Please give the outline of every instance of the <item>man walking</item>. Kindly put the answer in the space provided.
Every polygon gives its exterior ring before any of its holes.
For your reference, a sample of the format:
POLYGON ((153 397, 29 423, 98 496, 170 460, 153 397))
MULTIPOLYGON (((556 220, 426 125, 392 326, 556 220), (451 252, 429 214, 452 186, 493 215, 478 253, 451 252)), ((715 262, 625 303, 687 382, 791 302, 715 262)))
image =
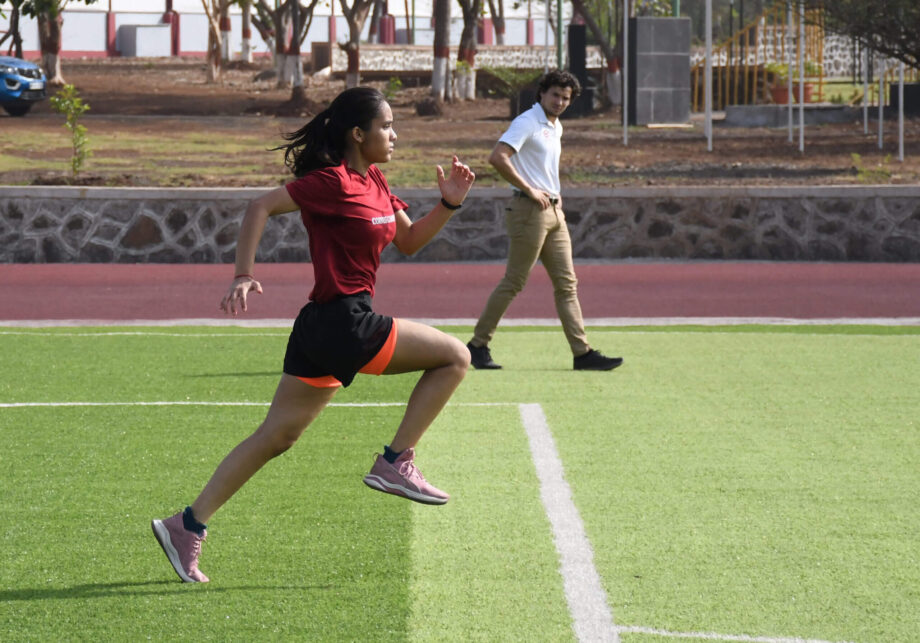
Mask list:
POLYGON ((555 307, 574 357, 574 370, 611 370, 623 363, 621 357, 609 358, 589 346, 577 294, 577 282, 573 263, 571 242, 562 207, 559 174, 562 127, 559 117, 582 90, 577 78, 567 71, 553 70, 543 75, 538 86, 537 103, 514 119, 491 153, 488 161, 513 188, 513 199, 506 211, 506 223, 509 239, 509 251, 505 275, 491 294, 475 327, 473 338, 467 345, 476 369, 497 369, 502 367, 493 360, 488 346, 501 319, 514 297, 522 290, 537 259, 541 260, 553 284, 555 307))

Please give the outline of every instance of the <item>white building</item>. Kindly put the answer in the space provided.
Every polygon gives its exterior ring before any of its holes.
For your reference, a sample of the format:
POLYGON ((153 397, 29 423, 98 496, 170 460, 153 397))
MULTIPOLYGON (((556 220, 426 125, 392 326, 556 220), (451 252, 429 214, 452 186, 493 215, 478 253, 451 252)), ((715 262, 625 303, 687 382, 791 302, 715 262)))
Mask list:
MULTIPOLYGON (((65 8, 62 32, 62 58, 126 56, 204 56, 207 48, 208 23, 200 0, 172 0, 172 10, 179 16, 174 25, 165 24, 164 17, 168 3, 164 0, 100 0, 90 5, 70 1, 65 8)), ((547 4, 529 1, 516 8, 514 0, 505 0, 505 45, 553 46, 555 37, 546 20, 547 4)), ((433 46, 432 0, 389 0, 388 12, 395 24, 395 45, 407 44, 410 25, 414 27, 414 45, 433 46)), ((303 51, 310 52, 312 42, 344 41, 348 33, 348 26, 335 0, 327 0, 316 8, 303 51)), ((20 29, 25 58, 37 58, 39 54, 37 23, 22 16, 20 29)), ((229 46, 232 57, 239 58, 243 47, 241 9, 232 6, 229 46)), ((459 6, 452 2, 451 45, 458 45, 463 24, 459 6)), ((271 56, 270 45, 262 40, 257 30, 253 29, 251 48, 255 56, 271 56)), ((485 46, 495 43, 495 35, 487 15, 478 40, 485 46)), ((7 30, 9 19, 0 16, 0 33, 7 30)), ((363 40, 367 40, 370 23, 369 19, 364 28, 363 40)), ((570 9, 567 5, 562 24, 567 24, 570 9)))

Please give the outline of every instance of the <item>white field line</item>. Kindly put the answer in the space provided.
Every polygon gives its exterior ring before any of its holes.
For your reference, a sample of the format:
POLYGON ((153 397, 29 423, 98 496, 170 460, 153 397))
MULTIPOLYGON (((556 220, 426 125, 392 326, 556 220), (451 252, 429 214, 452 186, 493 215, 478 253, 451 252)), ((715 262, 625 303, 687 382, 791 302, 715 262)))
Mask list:
POLYGON ((739 642, 746 643, 832 643, 832 642, 819 639, 809 639, 794 637, 779 637, 739 635, 699 632, 674 632, 653 628, 634 626, 617 626, 617 630, 621 633, 642 634, 673 638, 739 642))
MULTIPOLYGON (((111 407, 136 406, 204 406, 255 407, 268 407, 270 402, 262 402, 240 401, 236 402, 226 401, 119 401, 100 402, 84 401, 74 401, 70 402, 20 402, 0 403, 0 408, 62 407, 111 407)), ((328 407, 400 407, 405 406, 406 402, 374 402, 370 403, 329 403, 328 407)), ((513 406, 513 403, 494 402, 496 403, 449 403, 450 406, 487 407, 500 406, 513 406)))
POLYGON ((643 634, 676 638, 755 643, 831 643, 813 639, 770 637, 694 632, 674 632, 648 627, 615 625, 607 596, 593 561, 593 550, 572 497, 571 490, 565 479, 561 460, 541 406, 532 403, 519 405, 519 410, 529 441, 532 457, 540 483, 541 498, 552 527, 556 549, 559 554, 565 594, 577 639, 582 642, 619 641, 620 633, 643 634))
POLYGON ((619 642, 619 634, 615 626, 607 598, 593 560, 593 550, 585 532, 584 526, 573 500, 569 486, 565 479, 561 460, 541 406, 537 404, 520 404, 519 411, 529 442, 532 457, 540 483, 540 496, 552 527, 555 545, 560 558, 564 589, 576 636, 579 641, 606 641, 619 642))
MULTIPOLYGON (((535 403, 489 402, 483 403, 457 402, 447 406, 478 407, 517 406, 528 438, 532 457, 540 483, 541 498, 553 530, 554 540, 560 559, 565 593, 577 638, 583 642, 608 641, 619 642, 620 633, 656 635, 663 637, 749 643, 834 643, 826 640, 804 638, 737 635, 706 632, 677 632, 641 626, 615 625, 605 592, 593 562, 593 551, 564 475, 561 461, 541 406, 535 403)), ((0 403, 0 408, 162 406, 270 406, 267 402, 172 401, 94 402, 32 402, 0 403)), ((370 403, 330 403, 331 407, 401 407, 405 402, 374 402, 370 403)))

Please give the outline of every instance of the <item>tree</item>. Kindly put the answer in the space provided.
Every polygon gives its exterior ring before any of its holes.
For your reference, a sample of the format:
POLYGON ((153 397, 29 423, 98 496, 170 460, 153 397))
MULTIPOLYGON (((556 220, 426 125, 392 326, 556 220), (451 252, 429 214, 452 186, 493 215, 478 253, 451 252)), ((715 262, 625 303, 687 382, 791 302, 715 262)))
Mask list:
POLYGON ((662 17, 671 16, 673 11, 671 1, 669 0, 634 0, 635 15, 640 16, 662 17))
POLYGON ((221 63, 228 63, 231 59, 231 32, 230 5, 233 4, 233 0, 222 0, 219 4, 220 49, 221 53, 221 63))
POLYGON ((48 10, 38 13, 37 17, 42 65, 48 77, 48 84, 54 86, 63 86, 65 82, 62 74, 60 57, 63 23, 62 8, 56 3, 49 5, 48 10))
POLYGON ((482 12, 482 0, 458 0, 462 10, 463 20, 463 28, 458 49, 457 72, 457 95, 462 100, 475 100, 476 85, 475 58, 477 51, 476 31, 479 18, 482 12))
POLYGON ((252 18, 252 23, 260 33, 264 41, 270 45, 273 52, 278 87, 297 86, 298 76, 302 81, 302 66, 300 56, 301 47, 311 26, 315 8, 320 0, 311 0, 308 5, 298 4, 296 21, 299 26, 295 29, 294 0, 286 0, 277 7, 265 0, 258 0, 254 6, 257 13, 252 18), (288 43, 287 34, 290 30, 292 39, 288 43))
MULTIPOLYGON (((288 64, 289 44, 287 40, 287 34, 292 24, 291 2, 284 2, 276 10, 272 10, 264 0, 260 0, 257 6, 260 15, 266 15, 270 21, 275 40, 273 52, 277 83, 278 88, 292 85, 292 75, 289 71, 293 65, 288 64)), ((292 38, 294 37, 292 28, 292 38)))
MULTIPOLYGON (((50 85, 63 86, 65 82, 61 72, 61 63, 60 58, 63 18, 62 13, 69 0, 24 0, 20 5, 20 11, 22 15, 33 17, 37 20, 42 63, 50 85)), ((94 4, 97 0, 79 0, 84 4, 89 5, 94 4)))
POLYGON ((433 51, 434 59, 432 76, 431 95, 438 100, 443 100, 445 96, 449 97, 449 88, 450 71, 449 67, 450 51, 449 46, 450 28, 451 0, 433 0, 434 34, 433 51))
POLYGON ((374 43, 378 41, 379 37, 379 23, 382 13, 385 9, 385 0, 374 0, 368 32, 367 43, 374 43))
POLYGON ((493 20, 493 24, 496 37, 496 45, 505 45, 504 39, 506 28, 504 8, 504 4, 503 0, 488 0, 489 10, 493 20))
POLYGON ((252 55, 251 38, 251 26, 252 4, 252 0, 242 0, 241 6, 242 8, 242 33, 241 60, 247 63, 251 63, 253 59, 252 55))
POLYGON ((301 16, 301 6, 299 1, 291 2, 291 22, 295 27, 292 35, 290 47, 288 51, 288 60, 292 67, 291 84, 292 90, 290 102, 297 105, 301 105, 305 102, 306 98, 303 75, 303 67, 301 55, 301 48, 302 42, 299 36, 302 23, 301 16))
POLYGON ((7 9, 6 4, 11 4, 10 11, 8 31, 0 38, 0 46, 9 38, 10 44, 7 51, 7 55, 12 55, 18 58, 22 58, 22 40, 19 28, 19 20, 21 12, 21 6, 25 0, 9 0, 9 2, 4 1, 0 1, 0 16, 6 17, 5 12, 7 9))
POLYGON ((577 13, 581 15, 594 38, 598 43, 604 57, 608 63, 613 62, 615 55, 611 43, 603 32, 598 21, 592 13, 588 9, 583 0, 572 0, 573 9, 577 13))
POLYGON ((604 75, 604 83, 607 89, 608 98, 614 102, 618 102, 619 72, 620 61, 619 61, 610 36, 615 32, 612 22, 613 18, 610 6, 604 7, 596 1, 572 0, 573 10, 582 17, 589 31, 600 48, 606 63, 606 67, 604 75), (605 34, 602 24, 607 27, 607 34, 605 34))
POLYGON ((273 63, 278 64, 274 57, 277 53, 275 44, 277 34, 274 23, 273 12, 271 8, 264 1, 258 1, 252 6, 256 11, 255 15, 251 16, 252 25, 258 30, 263 40, 269 47, 273 55, 273 63))
POLYGON ((223 37, 221 23, 221 18, 231 0, 200 0, 208 20, 208 25, 207 72, 207 83, 211 84, 220 82, 222 74, 222 63, 223 37))
POLYGON ((814 8, 823 8, 826 29, 851 37, 870 49, 914 67, 920 65, 920 4, 915 0, 834 0, 830 2, 820 2, 816 0, 805 0, 808 6, 814 8))
POLYGON ((341 7, 349 28, 349 38, 347 42, 339 46, 346 52, 347 58, 346 81, 346 88, 357 87, 360 83, 360 39, 363 28, 374 0, 353 0, 350 7, 347 0, 340 0, 341 7))

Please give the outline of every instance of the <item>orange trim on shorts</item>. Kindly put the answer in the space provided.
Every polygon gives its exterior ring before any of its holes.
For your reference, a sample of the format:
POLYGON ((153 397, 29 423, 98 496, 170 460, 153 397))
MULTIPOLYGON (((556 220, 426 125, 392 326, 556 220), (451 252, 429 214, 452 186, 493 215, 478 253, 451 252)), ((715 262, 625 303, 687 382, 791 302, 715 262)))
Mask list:
POLYGON ((326 376, 312 377, 306 377, 294 376, 298 379, 311 386, 317 388, 334 388, 342 386, 342 384, 338 379, 331 375, 324 375, 326 376))
POLYGON ((382 375, 390 362, 394 353, 398 335, 397 324, 397 319, 394 318, 391 330, 384 344, 376 355, 366 364, 359 370, 360 373, 378 375, 382 375))

